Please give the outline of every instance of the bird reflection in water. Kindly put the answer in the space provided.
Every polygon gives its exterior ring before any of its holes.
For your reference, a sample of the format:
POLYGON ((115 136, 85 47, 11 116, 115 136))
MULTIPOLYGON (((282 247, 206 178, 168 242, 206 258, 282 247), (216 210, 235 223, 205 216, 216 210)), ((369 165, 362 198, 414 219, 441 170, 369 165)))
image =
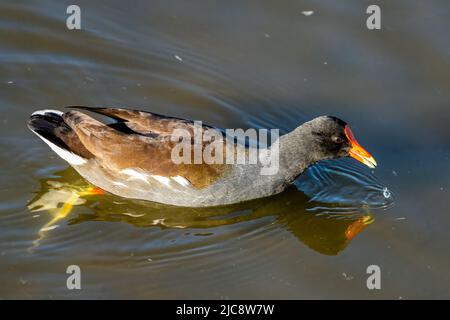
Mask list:
POLYGON ((352 239, 374 221, 369 208, 355 210, 351 212, 342 213, 344 206, 339 204, 325 204, 311 201, 302 192, 297 190, 294 186, 282 193, 271 197, 228 206, 204 208, 183 208, 143 201, 125 199, 108 194, 89 184, 77 174, 75 170, 70 168, 55 173, 54 177, 42 179, 40 189, 28 205, 29 212, 45 211, 51 213, 51 219, 38 231, 38 237, 33 243, 32 251, 60 223, 67 219, 69 225, 92 221, 126 222, 138 227, 184 228, 207 229, 249 221, 270 216, 275 217, 277 223, 293 234, 296 238, 313 250, 326 255, 336 255, 344 249, 352 239), (90 213, 82 213, 69 218, 74 206, 83 206, 90 209, 90 213))

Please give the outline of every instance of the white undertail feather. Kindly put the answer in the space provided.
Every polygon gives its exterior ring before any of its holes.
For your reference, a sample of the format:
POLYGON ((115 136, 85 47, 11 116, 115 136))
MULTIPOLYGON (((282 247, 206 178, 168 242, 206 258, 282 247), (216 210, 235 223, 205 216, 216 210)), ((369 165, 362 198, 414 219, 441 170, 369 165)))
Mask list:
POLYGON ((35 115, 44 115, 48 113, 53 113, 59 115, 59 116, 63 115, 63 113, 62 111, 49 109, 45 109, 43 110, 38 110, 34 112, 31 114, 32 116, 35 115))
POLYGON ((144 182, 149 183, 148 179, 148 175, 144 173, 142 173, 134 169, 130 168, 128 168, 121 170, 120 173, 128 175, 131 178, 144 181, 144 182))
POLYGON ((60 147, 48 140, 43 137, 34 131, 33 131, 36 135, 42 139, 51 149, 63 159, 72 165, 81 165, 86 164, 87 160, 71 152, 60 147))

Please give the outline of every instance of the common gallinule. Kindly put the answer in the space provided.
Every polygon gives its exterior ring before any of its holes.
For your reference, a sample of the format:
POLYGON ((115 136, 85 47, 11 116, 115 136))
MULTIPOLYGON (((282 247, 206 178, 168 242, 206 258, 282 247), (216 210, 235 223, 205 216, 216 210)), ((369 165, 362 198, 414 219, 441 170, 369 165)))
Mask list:
MULTIPOLYGON (((105 124, 78 110, 63 112, 55 110, 43 110, 34 112, 28 122, 28 126, 61 157, 79 172, 81 176, 94 185, 113 194, 127 198, 146 200, 178 206, 197 207, 225 205, 268 196, 282 192, 303 172, 311 165, 321 160, 345 157, 352 157, 372 168, 376 166, 374 158, 358 144, 348 124, 338 118, 329 116, 320 116, 301 125, 289 133, 281 136, 269 147, 257 147, 238 143, 226 144, 231 139, 223 133, 206 142, 200 141, 200 151, 205 151, 214 141, 215 145, 230 149, 236 154, 243 152, 246 156, 258 149, 265 159, 277 153, 277 169, 274 174, 261 174, 261 169, 267 166, 267 162, 259 161, 255 163, 223 163, 202 161, 193 163, 174 161, 173 150, 177 145, 198 147, 198 143, 194 138, 187 140, 179 138, 173 139, 175 132, 186 132, 195 136, 195 130, 199 128, 204 135, 214 129, 206 125, 196 129, 197 124, 193 121, 160 115, 148 112, 118 108, 71 107, 81 110, 86 110, 103 115, 115 120, 112 124, 105 124)), ((218 148, 210 154, 225 152, 231 150, 218 148)))

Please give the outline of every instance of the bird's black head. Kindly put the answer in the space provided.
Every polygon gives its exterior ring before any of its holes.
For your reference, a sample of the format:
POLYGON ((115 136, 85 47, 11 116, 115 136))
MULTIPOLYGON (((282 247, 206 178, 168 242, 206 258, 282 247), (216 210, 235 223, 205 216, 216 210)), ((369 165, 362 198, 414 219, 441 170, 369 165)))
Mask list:
POLYGON ((330 116, 322 116, 312 120, 308 123, 313 137, 314 145, 314 150, 311 152, 315 152, 318 159, 328 159, 346 157, 352 157, 373 169, 377 165, 375 159, 363 148, 359 144, 356 140, 348 124, 342 120, 338 118, 330 116))

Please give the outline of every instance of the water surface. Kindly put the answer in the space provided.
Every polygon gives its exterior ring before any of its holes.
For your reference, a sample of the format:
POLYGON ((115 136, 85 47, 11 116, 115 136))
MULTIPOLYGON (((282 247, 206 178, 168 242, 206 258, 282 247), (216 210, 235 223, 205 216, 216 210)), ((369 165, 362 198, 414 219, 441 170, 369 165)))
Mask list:
POLYGON ((79 1, 82 12, 82 31, 68 31, 65 25, 67 1, 0 2, 0 285, 0 298, 351 298, 450 298, 449 212, 450 152, 450 42, 448 38, 450 7, 446 1, 381 1, 383 30, 371 32, 365 28, 367 1, 315 1, 212 1, 144 1, 136 3, 79 1), (200 209, 180 208, 89 193, 91 186, 26 128, 26 121, 32 111, 42 108, 61 108, 66 105, 127 106, 197 120, 222 128, 279 128, 283 134, 309 119, 325 114, 337 116, 349 122, 360 143, 372 153, 380 165, 373 171, 351 159, 323 162, 309 169, 291 188, 279 195, 232 206, 200 209), (75 263, 82 268, 82 291, 69 291, 66 287, 66 267, 75 263), (382 290, 371 291, 366 288, 366 266, 378 264, 382 271, 382 290), (303 10, 314 10, 311 16, 302 15, 303 10))

